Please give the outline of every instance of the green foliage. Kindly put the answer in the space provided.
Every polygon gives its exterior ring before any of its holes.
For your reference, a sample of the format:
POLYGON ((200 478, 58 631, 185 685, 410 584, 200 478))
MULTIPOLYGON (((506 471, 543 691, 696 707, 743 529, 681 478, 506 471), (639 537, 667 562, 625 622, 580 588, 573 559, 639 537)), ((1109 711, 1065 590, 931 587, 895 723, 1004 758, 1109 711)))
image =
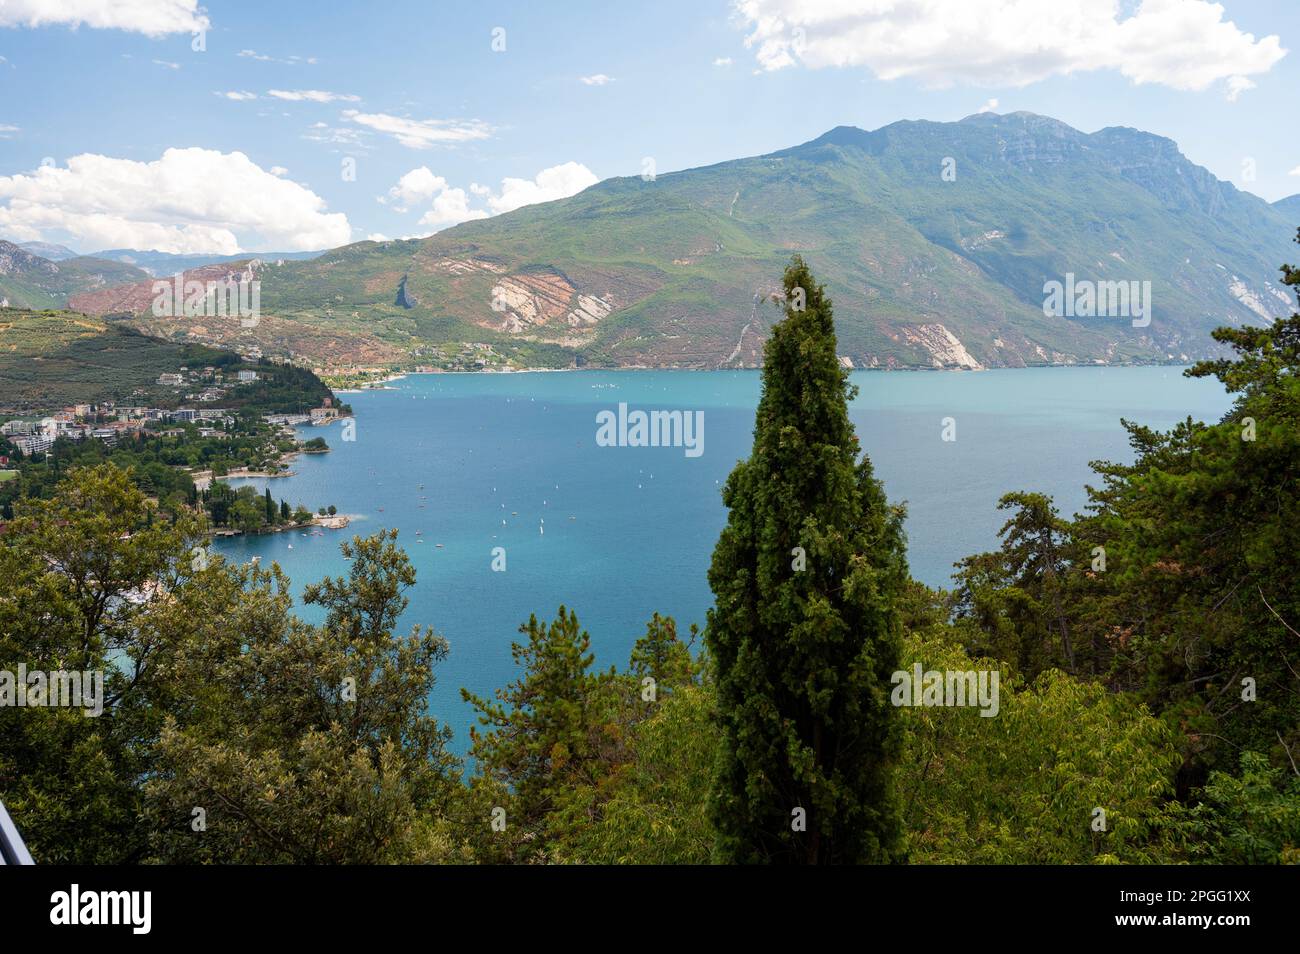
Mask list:
POLYGON ((994 658, 973 658, 946 640, 942 629, 909 635, 904 652, 905 663, 920 662, 925 670, 1000 671, 998 714, 988 718, 972 707, 903 707, 906 737, 901 783, 907 797, 908 852, 911 863, 1034 864, 1103 863, 1157 863, 1169 860, 1171 848, 1163 847, 1172 774, 1180 761, 1173 733, 1130 696, 1110 694, 1099 684, 1077 680, 1056 669, 1046 670, 1030 684, 994 658), (1097 808, 1104 810, 1105 831, 1094 830, 1097 808))
POLYGON ((277 571, 215 569, 216 592, 194 591, 192 604, 178 606, 168 621, 182 630, 168 661, 176 687, 202 686, 189 705, 174 699, 159 741, 159 768, 145 788, 154 852, 163 861, 370 863, 444 860, 454 842, 435 819, 454 793, 456 761, 444 750, 450 734, 424 712, 435 665, 447 656, 447 643, 428 629, 415 626, 406 638, 393 633, 415 575, 392 530, 355 538, 339 547, 351 564, 347 578, 330 578, 305 588, 304 601, 326 608, 324 625, 312 627, 291 616, 288 581, 277 571), (237 627, 230 627, 229 612, 211 612, 231 597, 230 585, 240 585, 237 627), (205 807, 207 831, 192 831, 193 807, 205 807))
POLYGON ((708 577, 717 602, 707 619, 706 642, 716 665, 723 748, 714 807, 719 859, 743 862, 828 863, 889 861, 896 856, 900 836, 894 775, 899 730, 886 688, 897 663, 902 629, 895 603, 907 577, 900 511, 889 507, 869 460, 861 454, 846 409, 852 390, 837 359, 831 303, 798 256, 784 274, 786 314, 767 344, 752 456, 734 469, 722 493, 730 516, 717 544, 708 577), (795 830, 794 814, 804 812, 807 830, 795 830))
POLYGON ((1293 765, 1285 769, 1271 766, 1265 756, 1247 751, 1241 758, 1239 776, 1217 771, 1211 774, 1209 782, 1200 793, 1201 801, 1186 813, 1182 832, 1189 842, 1189 853, 1193 859, 1211 864, 1300 864, 1300 774, 1293 765))
POLYGON ((87 718, 80 709, 0 707, 0 797, 17 820, 37 861, 48 863, 107 863, 141 860, 145 833, 138 827, 139 793, 136 782, 152 763, 147 741, 157 721, 139 702, 147 687, 162 676, 157 662, 158 640, 148 624, 152 604, 143 598, 175 586, 177 574, 199 530, 191 521, 169 525, 150 521, 151 506, 123 472, 109 465, 72 473, 53 500, 19 501, 16 520, 6 526, 0 555, 0 659, 7 670, 23 664, 31 671, 104 672, 104 711, 99 717, 87 718))
POLYGON ((233 567, 202 553, 199 525, 183 515, 174 523, 153 520, 153 507, 123 470, 107 465, 69 472, 51 500, 20 501, 0 549, 0 660, 32 670, 103 670, 104 712, 90 719, 77 709, 0 707, 0 795, 39 863, 204 862, 358 862, 454 860, 465 855, 444 821, 459 798, 455 760, 445 750, 448 733, 424 712, 434 665, 446 656, 447 644, 427 629, 416 628, 404 639, 392 633, 415 574, 390 533, 344 544, 350 575, 308 587, 306 599, 327 609, 323 626, 310 626, 293 615, 288 581, 279 572, 233 567))
POLYGON ((674 620, 655 615, 634 647, 628 672, 592 672, 588 633, 581 630, 575 614, 562 607, 550 625, 532 619, 520 629, 528 641, 513 644, 512 651, 522 671, 518 680, 497 692, 495 703, 461 691, 480 713, 480 724, 490 731, 472 730, 472 757, 480 769, 471 782, 466 821, 476 856, 482 860, 635 863, 705 861, 712 837, 707 820, 707 788, 711 773, 714 733, 693 734, 712 713, 712 696, 701 694, 702 664, 692 661, 689 645, 680 641, 674 620), (504 812, 504 828, 491 826, 493 811, 504 812))
POLYGON ((1050 667, 1059 666, 1071 672, 1078 671, 1067 606, 1071 604, 1067 578, 1071 548, 1070 525, 1059 517, 1050 499, 1038 493, 1008 493, 1001 498, 997 508, 1013 512, 999 532, 1003 542, 999 551, 968 557, 958 563, 955 615, 960 625, 964 623, 978 650, 1014 664, 1030 678, 1050 667))

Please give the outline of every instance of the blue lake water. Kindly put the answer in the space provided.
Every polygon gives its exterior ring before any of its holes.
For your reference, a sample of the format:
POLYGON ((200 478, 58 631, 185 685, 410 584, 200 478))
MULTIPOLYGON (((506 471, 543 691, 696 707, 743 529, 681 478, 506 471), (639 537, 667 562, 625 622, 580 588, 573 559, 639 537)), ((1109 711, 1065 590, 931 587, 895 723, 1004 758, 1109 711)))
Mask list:
MULTIPOLYGON (((464 750, 473 713, 458 698, 461 686, 484 695, 516 677, 509 645, 530 613, 549 619, 561 603, 574 608, 590 634, 598 665, 622 665, 654 611, 675 616, 683 633, 691 622, 703 624, 711 598, 705 575, 725 515, 719 489, 737 460, 748 455, 760 383, 758 371, 565 373, 414 375, 379 390, 345 395, 357 414, 354 441, 343 441, 341 426, 302 428, 303 437, 325 436, 332 453, 297 458, 294 478, 241 480, 312 509, 331 504, 354 518, 350 528, 314 536, 295 532, 225 540, 216 545, 229 559, 280 563, 299 593, 304 583, 347 572, 337 544, 346 537, 395 526, 419 576, 401 627, 428 623, 450 641, 450 657, 439 669, 430 709, 456 732, 456 749, 464 750), (602 447, 596 445, 596 414, 624 402, 633 408, 704 411, 703 454, 689 458, 682 448, 602 447), (492 571, 493 547, 506 550, 506 572, 492 571)), ((1093 367, 932 373, 860 372, 850 416, 891 500, 908 503, 909 562, 914 576, 930 585, 947 585, 954 560, 994 547, 1003 518, 995 503, 1008 490, 1050 493, 1067 516, 1083 508, 1092 459, 1132 460, 1121 417, 1164 429, 1186 417, 1217 421, 1231 404, 1217 381, 1185 378, 1178 367, 1098 368, 1093 367), (942 441, 943 418, 955 419, 956 441, 942 441)))

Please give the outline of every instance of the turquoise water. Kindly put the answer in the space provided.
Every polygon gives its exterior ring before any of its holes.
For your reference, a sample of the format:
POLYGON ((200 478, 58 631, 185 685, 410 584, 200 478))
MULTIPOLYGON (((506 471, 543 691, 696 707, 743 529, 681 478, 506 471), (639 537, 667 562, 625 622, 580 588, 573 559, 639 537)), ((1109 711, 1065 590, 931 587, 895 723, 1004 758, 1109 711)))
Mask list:
MULTIPOLYGON (((350 529, 313 536, 295 532, 221 541, 217 547, 232 560, 278 562, 300 591, 303 584, 347 570, 336 546, 344 537, 396 526, 419 576, 401 625, 431 624, 452 646, 431 699, 432 712, 455 729, 457 749, 464 747, 472 714, 459 698, 460 686, 485 694, 516 677, 509 644, 531 612, 549 618, 562 603, 576 609, 591 638, 598 665, 623 664, 653 611, 675 615, 683 632, 691 621, 702 624, 712 598, 705 579, 712 549, 725 518, 719 488, 737 459, 748 455, 760 382, 758 372, 583 372, 568 373, 415 375, 378 390, 346 395, 356 412, 355 441, 343 441, 340 426, 301 429, 304 437, 325 436, 333 452, 295 460, 296 477, 244 481, 311 508, 330 504, 355 517, 350 529), (632 408, 704 411, 703 454, 689 458, 682 447, 597 447, 596 414, 622 402, 632 408), (493 547, 506 548, 506 572, 492 571, 493 547)), ((1004 516, 995 510, 998 496, 1012 489, 1046 491, 1067 515, 1082 509, 1091 459, 1131 460, 1121 417, 1164 428, 1184 417, 1216 421, 1231 403, 1216 381, 1185 379, 1177 367, 1025 369, 971 373, 856 372, 852 419, 891 500, 908 503, 909 560, 914 576, 932 585, 947 585, 954 560, 993 547, 1004 516), (946 417, 955 419, 956 441, 941 440, 946 417)))

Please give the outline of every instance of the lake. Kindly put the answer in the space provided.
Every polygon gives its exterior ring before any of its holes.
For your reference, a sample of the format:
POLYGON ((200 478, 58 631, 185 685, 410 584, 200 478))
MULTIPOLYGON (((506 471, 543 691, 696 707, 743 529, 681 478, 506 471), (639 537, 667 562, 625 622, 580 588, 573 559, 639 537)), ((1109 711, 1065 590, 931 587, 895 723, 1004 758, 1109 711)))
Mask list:
MULTIPOLYGON (((356 412, 355 440, 345 442, 341 425, 301 428, 302 437, 324 436, 332 452, 296 458, 293 478, 240 480, 311 509, 330 504, 355 517, 349 529, 316 536, 295 532, 221 540, 215 547, 232 560, 278 562, 296 586, 347 571, 337 545, 344 538, 395 526, 419 576, 401 625, 429 624, 450 641, 450 657, 439 669, 430 708, 456 732, 455 748, 463 752, 473 713, 458 698, 462 686, 484 695, 516 677, 509 644, 532 612, 549 620, 561 603, 575 609, 591 636, 598 666, 623 665, 653 612, 676 616, 682 633, 692 621, 702 625, 712 600, 705 575, 724 516, 719 489, 737 460, 749 454, 761 376, 755 371, 584 371, 561 373, 412 375, 382 389, 344 395, 356 412), (597 446, 597 415, 622 403, 632 409, 702 411, 704 427, 700 455, 681 447, 597 446), (495 547, 505 548, 505 572, 492 570, 495 547)), ((908 503, 909 562, 915 577, 934 586, 947 585, 954 560, 994 547, 1005 515, 995 510, 998 497, 1010 490, 1040 491, 1052 495, 1065 516, 1083 508, 1092 459, 1132 460, 1121 417, 1164 429, 1186 417, 1217 421, 1232 403, 1216 380, 1187 379, 1177 367, 1086 367, 954 372, 858 372, 851 417, 891 501, 908 503), (956 440, 943 441, 944 418, 953 418, 956 440)), ((320 620, 314 607, 303 610, 306 619, 320 620)))

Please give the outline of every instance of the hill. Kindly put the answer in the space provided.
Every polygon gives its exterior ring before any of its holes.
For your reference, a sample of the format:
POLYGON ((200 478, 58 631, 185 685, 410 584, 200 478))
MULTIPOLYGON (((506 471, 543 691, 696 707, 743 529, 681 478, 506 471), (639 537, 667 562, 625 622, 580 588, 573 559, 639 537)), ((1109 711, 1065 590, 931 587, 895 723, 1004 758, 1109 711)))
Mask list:
POLYGON ((66 305, 71 295, 138 281, 148 277, 147 273, 131 265, 85 256, 74 256, 55 263, 11 242, 0 240, 0 306, 19 308, 60 308, 66 305))
POLYGON ((230 408, 251 407, 267 412, 305 412, 333 393, 307 369, 247 361, 231 351, 152 338, 134 329, 73 312, 5 309, 0 310, 0 408, 13 412, 46 411, 77 403, 96 403, 109 400, 163 407, 195 404, 185 399, 184 391, 157 385, 158 376, 185 368, 215 367, 233 380, 239 370, 256 370, 259 381, 232 389, 218 401, 218 406, 230 408))

